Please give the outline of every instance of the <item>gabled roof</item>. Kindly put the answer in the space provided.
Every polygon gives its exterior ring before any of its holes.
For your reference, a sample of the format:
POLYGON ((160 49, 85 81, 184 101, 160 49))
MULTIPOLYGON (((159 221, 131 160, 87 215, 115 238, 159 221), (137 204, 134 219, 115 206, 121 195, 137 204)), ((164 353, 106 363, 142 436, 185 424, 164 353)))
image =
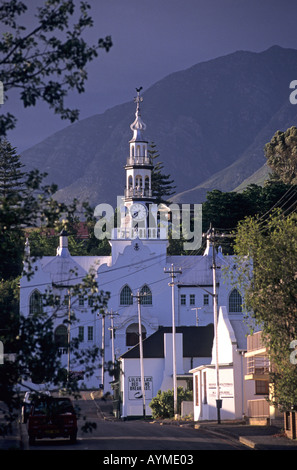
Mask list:
MULTIPOLYGON (((208 325, 199 327, 193 326, 184 326, 176 327, 176 333, 183 333, 183 357, 212 357, 212 349, 214 333, 213 323, 208 325)), ((160 327, 158 330, 143 341, 143 358, 164 358, 164 334, 173 332, 171 327, 160 327)), ((139 350, 139 344, 136 345, 120 357, 124 359, 128 359, 139 358, 140 355, 139 350)))

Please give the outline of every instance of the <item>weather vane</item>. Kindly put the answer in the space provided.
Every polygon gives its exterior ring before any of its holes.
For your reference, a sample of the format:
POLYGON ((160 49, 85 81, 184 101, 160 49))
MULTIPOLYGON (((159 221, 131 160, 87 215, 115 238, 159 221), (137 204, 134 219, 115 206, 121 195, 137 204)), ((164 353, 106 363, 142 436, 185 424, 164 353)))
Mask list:
POLYGON ((142 87, 138 87, 140 88, 136 88, 137 94, 138 95, 134 98, 134 102, 137 103, 137 111, 139 110, 140 102, 144 101, 143 100, 143 97, 140 96, 140 91, 144 88, 142 87))

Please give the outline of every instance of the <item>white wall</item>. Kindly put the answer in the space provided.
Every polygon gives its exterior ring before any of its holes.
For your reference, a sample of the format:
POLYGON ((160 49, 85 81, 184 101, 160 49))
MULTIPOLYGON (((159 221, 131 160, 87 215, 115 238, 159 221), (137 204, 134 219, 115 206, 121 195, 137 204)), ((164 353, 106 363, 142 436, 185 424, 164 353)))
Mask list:
MULTIPOLYGON (((143 416, 143 402, 142 398, 137 398, 137 395, 141 395, 141 384, 140 380, 141 375, 140 370, 140 359, 122 359, 122 376, 121 391, 123 395, 122 408, 122 417, 133 416, 143 416), (135 393, 140 392, 135 396, 133 396, 133 390, 131 385, 134 377, 138 377, 138 388, 135 393)), ((144 359, 144 378, 150 378, 152 386, 150 390, 146 392, 146 415, 151 416, 152 412, 149 404, 152 398, 157 395, 158 390, 160 389, 163 378, 163 369, 164 361, 163 357, 158 359, 144 359)))

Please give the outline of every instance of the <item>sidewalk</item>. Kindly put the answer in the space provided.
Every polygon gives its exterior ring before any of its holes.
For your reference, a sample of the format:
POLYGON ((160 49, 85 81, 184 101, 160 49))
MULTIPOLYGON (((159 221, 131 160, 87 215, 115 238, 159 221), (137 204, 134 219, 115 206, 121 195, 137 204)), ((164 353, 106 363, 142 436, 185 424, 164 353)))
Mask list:
POLYGON ((287 438, 284 434, 281 424, 266 426, 254 426, 246 424, 241 424, 224 421, 217 425, 217 422, 202 422, 201 424, 197 423, 194 425, 195 429, 205 429, 206 431, 214 434, 228 436, 239 441, 241 443, 254 450, 297 450, 297 442, 287 438))

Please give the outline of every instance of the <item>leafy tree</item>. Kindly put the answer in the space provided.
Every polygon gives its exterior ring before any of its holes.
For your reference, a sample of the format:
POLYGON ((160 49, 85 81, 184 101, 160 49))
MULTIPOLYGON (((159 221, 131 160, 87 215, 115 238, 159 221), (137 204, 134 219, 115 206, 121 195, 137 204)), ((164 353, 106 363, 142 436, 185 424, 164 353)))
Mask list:
POLYGON ((167 175, 162 172, 164 167, 163 162, 159 162, 155 163, 154 161, 159 158, 159 154, 154 143, 152 143, 148 151, 149 155, 152 159, 154 166, 151 176, 152 193, 155 198, 155 203, 158 204, 162 203, 166 204, 170 204, 169 198, 174 194, 175 186, 173 186, 174 180, 171 180, 169 174, 167 175))
POLYGON ((0 279, 13 279, 22 273, 22 261, 24 249, 24 228, 36 226, 41 223, 46 225, 53 226, 58 223, 61 216, 68 211, 69 219, 72 215, 73 207, 70 212, 65 205, 56 201, 52 197, 57 188, 55 185, 41 185, 45 174, 40 174, 36 169, 28 173, 23 171, 23 167, 19 156, 16 151, 7 140, 3 139, 0 142, 0 248, 0 279))
POLYGON ((296 296, 297 286, 296 268, 297 264, 297 217, 295 213, 285 217, 281 211, 276 211, 271 214, 267 222, 263 226, 263 220, 256 218, 249 218, 239 224, 235 247, 235 252, 239 261, 238 275, 246 305, 246 310, 251 312, 251 319, 262 331, 262 336, 272 363, 271 380, 273 387, 273 402, 278 405, 284 410, 288 410, 292 406, 297 404, 297 370, 296 365, 290 362, 290 342, 297 339, 297 300, 296 296))
POLYGON ((269 143, 265 144, 265 155, 267 159, 267 163, 274 173, 274 178, 279 179, 287 184, 297 184, 297 128, 293 126, 284 132, 277 131, 269 143))
MULTIPOLYGON (((70 109, 65 106, 65 98, 70 90, 75 90, 79 93, 84 92, 84 88, 87 77, 87 65, 98 56, 98 50, 103 49, 108 52, 112 45, 111 37, 100 38, 95 45, 89 45, 83 37, 84 30, 93 26, 93 20, 89 13, 90 5, 85 1, 80 1, 78 17, 75 19, 76 8, 74 0, 46 0, 42 6, 38 7, 35 15, 36 23, 30 30, 26 25, 26 15, 28 8, 25 2, 14 0, 10 1, 1 0, 0 7, 0 20, 2 27, 6 29, 0 41, 0 79, 4 84, 5 100, 11 90, 20 90, 20 97, 25 107, 34 106, 38 100, 44 101, 63 119, 67 119, 72 122, 77 119, 79 113, 77 109, 70 109)), ((8 130, 15 127, 16 119, 10 112, 0 116, 0 134, 5 135, 8 130)))
MULTIPOLYGON (((216 190, 207 193, 207 198, 202 207, 203 227, 203 231, 206 232, 211 224, 216 228, 235 232, 239 223, 247 217, 256 216, 263 217, 270 213, 272 208, 279 207, 284 211, 288 210, 292 204, 294 195, 297 188, 281 181, 268 180, 262 187, 254 184, 250 185, 241 193, 231 192, 224 192, 216 190)), ((222 242, 225 253, 233 253, 233 242, 232 238, 228 238, 222 242)))
MULTIPOLYGON (((173 390, 169 390, 161 392, 161 390, 159 390, 156 396, 151 400, 150 406, 152 410, 152 414, 153 418, 159 419, 174 418, 174 395, 173 390)), ((177 403, 179 414, 181 413, 181 401, 191 401, 193 398, 193 392, 188 390, 184 390, 183 387, 178 387, 177 392, 177 403)))
MULTIPOLYGON (((92 312, 97 312, 106 306, 110 294, 99 290, 94 275, 90 273, 84 279, 75 281, 76 273, 68 273, 74 277, 73 286, 69 287, 69 294, 71 298, 70 309, 58 301, 57 291, 62 286, 56 286, 40 297, 40 310, 26 318, 20 313, 19 298, 19 280, 23 270, 23 260, 26 264, 27 277, 33 273, 28 257, 24 257, 25 232, 42 223, 45 231, 48 227, 62 227, 62 219, 66 217, 70 227, 75 223, 75 201, 69 208, 52 198, 56 186, 42 186, 43 176, 36 171, 28 173, 24 172, 19 157, 14 149, 7 140, 1 140, 0 145, 0 288, 0 340, 4 345, 5 354, 14 353, 14 361, 6 357, 0 368, 0 395, 1 411, 5 412, 6 422, 0 428, 0 434, 8 430, 16 416, 16 411, 20 403, 18 387, 23 380, 30 378, 36 382, 46 382, 58 387, 66 387, 71 392, 77 392, 78 387, 77 380, 67 374, 62 366, 58 350, 54 342, 53 326, 57 317, 66 325, 73 325, 77 320, 75 313, 75 304, 80 296, 92 297, 92 312)), ((67 346, 71 348, 73 360, 84 368, 86 374, 91 376, 100 353, 98 347, 82 351, 77 338, 67 346)))

